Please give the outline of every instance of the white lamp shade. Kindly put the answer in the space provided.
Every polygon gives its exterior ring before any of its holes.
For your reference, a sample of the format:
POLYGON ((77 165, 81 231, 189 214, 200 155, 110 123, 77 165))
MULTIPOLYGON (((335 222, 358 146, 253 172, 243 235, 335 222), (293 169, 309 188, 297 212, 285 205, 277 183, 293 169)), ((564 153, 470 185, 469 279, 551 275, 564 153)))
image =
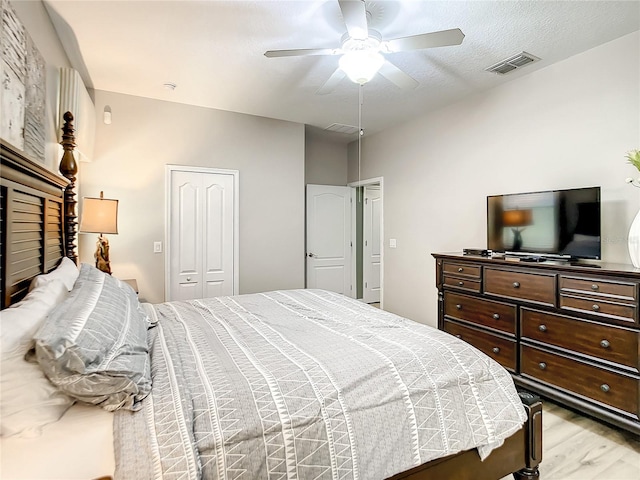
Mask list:
POLYGON ((368 83, 382 66, 384 62, 383 56, 379 53, 375 51, 359 50, 348 52, 343 54, 339 61, 339 66, 353 82, 360 84, 368 83))
POLYGON ((80 226, 80 232, 85 233, 117 234, 117 222, 118 200, 99 198, 85 197, 83 200, 83 208, 80 226))

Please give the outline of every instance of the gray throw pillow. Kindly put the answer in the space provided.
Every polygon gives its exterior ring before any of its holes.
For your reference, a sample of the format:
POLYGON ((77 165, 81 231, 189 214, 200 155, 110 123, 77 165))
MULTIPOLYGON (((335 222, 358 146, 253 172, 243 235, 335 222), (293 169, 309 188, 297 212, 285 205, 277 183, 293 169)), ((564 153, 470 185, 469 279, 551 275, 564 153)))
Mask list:
POLYGON ((97 405, 111 411, 119 409, 139 410, 142 399, 151 391, 151 380, 147 341, 148 318, 140 306, 137 296, 129 285, 87 264, 82 264, 79 276, 67 299, 52 312, 34 337, 36 346, 36 357, 47 377, 63 392, 81 401, 97 405))

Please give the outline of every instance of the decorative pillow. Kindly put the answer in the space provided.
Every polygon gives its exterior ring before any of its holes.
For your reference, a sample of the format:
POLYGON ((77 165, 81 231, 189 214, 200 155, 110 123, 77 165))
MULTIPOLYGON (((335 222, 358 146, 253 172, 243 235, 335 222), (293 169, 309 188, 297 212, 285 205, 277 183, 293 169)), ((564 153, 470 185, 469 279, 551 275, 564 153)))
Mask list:
POLYGON ((88 264, 82 264, 79 276, 68 298, 51 313, 42 327, 35 335, 37 359, 48 378, 62 391, 78 400, 100 406, 110 411, 122 408, 132 410, 138 410, 142 401, 151 390, 151 381, 146 333, 148 325, 135 293, 130 286, 88 264))
POLYGON ((71 291, 79 274, 79 270, 73 261, 66 257, 63 257, 57 268, 49 273, 36 276, 32 281, 29 290, 31 290, 46 283, 57 279, 63 281, 66 286, 68 291, 71 291))
POLYGON ((47 379, 39 366, 24 359, 25 355, 34 346, 33 335, 44 322, 47 315, 69 295, 66 285, 60 279, 54 279, 35 288, 20 302, 0 312, 0 435, 5 436, 17 435, 22 436, 34 436, 39 434, 42 426, 57 421, 75 401, 61 392, 47 379))

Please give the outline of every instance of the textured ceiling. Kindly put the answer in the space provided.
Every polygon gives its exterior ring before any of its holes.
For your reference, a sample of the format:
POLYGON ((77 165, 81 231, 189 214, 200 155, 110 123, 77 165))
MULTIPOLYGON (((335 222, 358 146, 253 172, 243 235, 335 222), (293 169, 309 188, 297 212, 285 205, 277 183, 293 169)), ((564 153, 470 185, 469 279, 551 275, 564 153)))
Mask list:
MULTIPOLYGON (((267 58, 262 53, 275 49, 339 47, 345 28, 337 0, 259 1, 153 1, 45 0, 46 6, 73 65, 92 88, 298 122, 324 128, 333 123, 358 125, 358 86, 345 78, 330 95, 315 94, 338 66, 338 56, 267 58), (168 81, 178 85, 172 92, 162 86, 168 81)), ((462 45, 390 54, 386 57, 419 82, 418 88, 403 91, 379 75, 365 85, 362 122, 367 134, 388 128, 472 94, 495 86, 640 29, 640 1, 401 1, 367 1, 367 10, 371 13, 370 24, 387 39, 459 27, 466 34, 462 45), (483 69, 522 50, 540 57, 540 61, 501 77, 483 69)))

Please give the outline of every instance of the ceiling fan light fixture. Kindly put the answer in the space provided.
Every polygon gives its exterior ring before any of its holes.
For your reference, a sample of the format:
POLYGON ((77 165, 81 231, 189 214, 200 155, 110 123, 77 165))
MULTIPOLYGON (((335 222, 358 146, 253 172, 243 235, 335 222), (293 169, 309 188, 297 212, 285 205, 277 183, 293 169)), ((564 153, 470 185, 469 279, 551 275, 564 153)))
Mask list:
POLYGON ((384 62, 384 57, 376 51, 359 50, 348 52, 343 54, 339 61, 340 68, 346 73, 350 80, 361 85, 367 83, 372 79, 382 66, 384 62))

